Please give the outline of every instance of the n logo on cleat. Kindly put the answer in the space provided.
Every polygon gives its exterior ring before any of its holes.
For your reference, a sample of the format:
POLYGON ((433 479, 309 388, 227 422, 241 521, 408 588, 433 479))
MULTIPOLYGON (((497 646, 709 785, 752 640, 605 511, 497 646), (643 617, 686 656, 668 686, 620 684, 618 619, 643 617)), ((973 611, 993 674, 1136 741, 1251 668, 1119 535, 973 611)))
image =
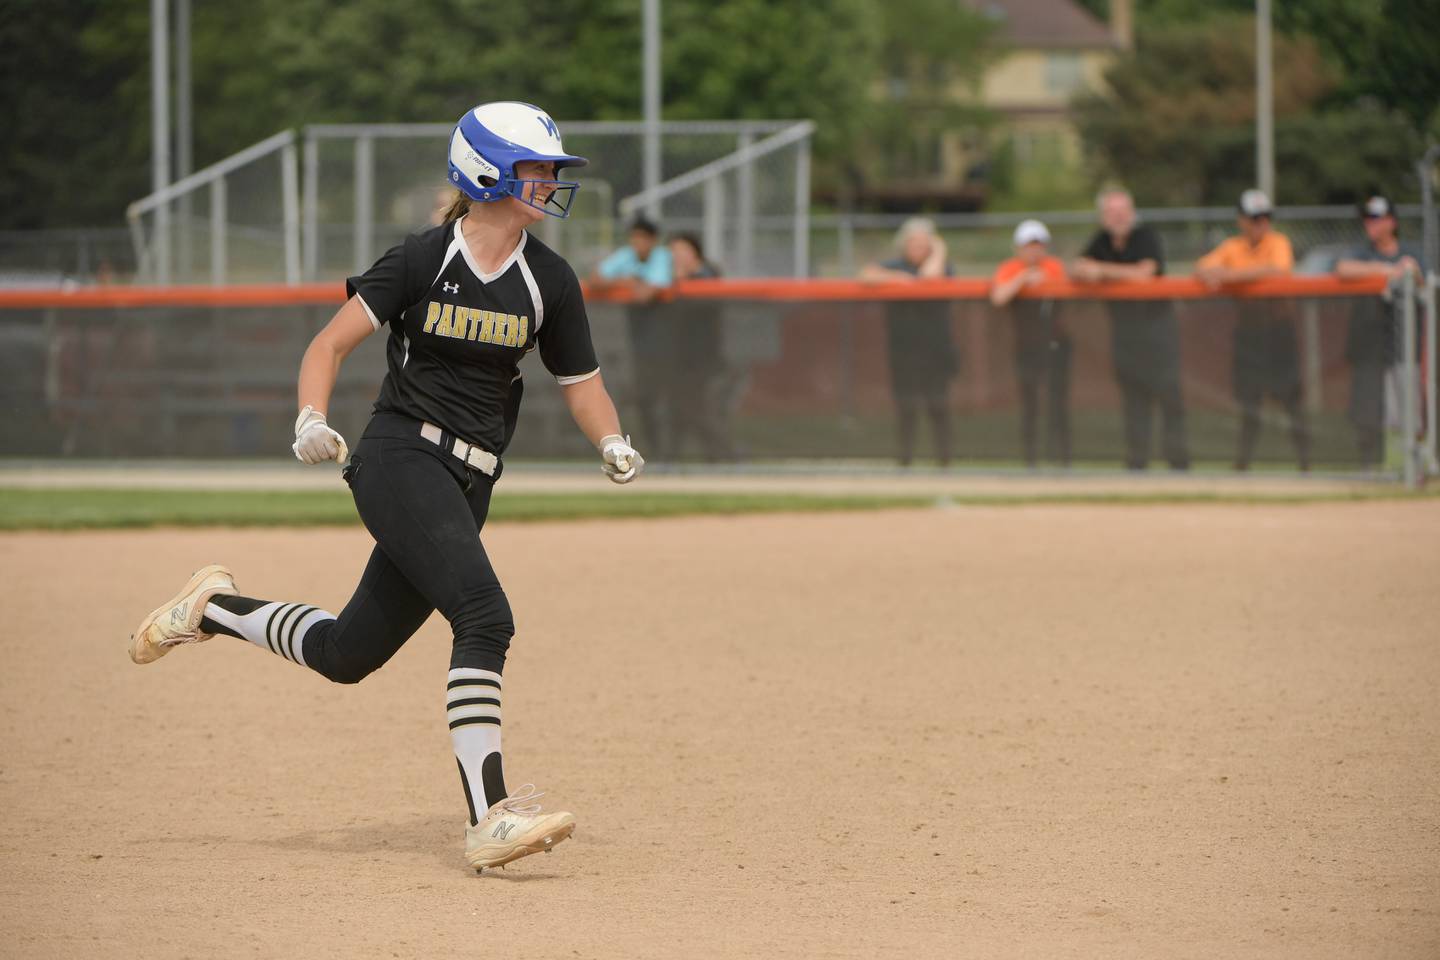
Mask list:
POLYGON ((516 824, 508 823, 501 821, 492 833, 492 838, 497 838, 503 841, 508 838, 508 834, 516 824))

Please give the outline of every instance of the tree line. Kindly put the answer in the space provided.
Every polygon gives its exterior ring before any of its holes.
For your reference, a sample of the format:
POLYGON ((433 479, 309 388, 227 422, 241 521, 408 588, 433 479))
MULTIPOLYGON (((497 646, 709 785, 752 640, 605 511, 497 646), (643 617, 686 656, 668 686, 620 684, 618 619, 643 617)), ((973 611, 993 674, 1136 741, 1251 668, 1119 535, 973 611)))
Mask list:
MULTIPOLYGON (((521 99, 540 103, 561 120, 634 119, 641 113, 641 0, 554 0, 529 10, 478 0, 252 0, 244 4, 191 0, 195 166, 201 167, 281 129, 315 122, 444 122, 483 99, 521 99)), ((1004 125, 966 94, 1005 47, 995 20, 956 0, 723 0, 665 0, 663 32, 665 118, 808 118, 817 121, 815 184, 843 204, 858 186, 925 172, 921 148, 943 130, 963 130, 992 145, 1005 137, 1004 125)), ((7 144, 0 156, 0 228, 118 225, 126 204, 148 192, 150 160, 149 5, 145 0, 11 0, 0 40, 0 72, 7 95, 0 106, 7 144)), ((1404 173, 1435 128, 1440 79, 1432 57, 1440 30, 1440 0, 1289 0, 1277 6, 1277 152, 1287 202, 1322 202, 1347 198, 1359 184, 1409 196, 1404 173)), ((1230 202, 1253 166, 1253 33, 1247 0, 1140 0, 1137 50, 1111 69, 1108 90, 1076 103, 1090 180, 1124 179, 1144 204, 1230 202)), ((1103 17, 1106 0, 1083 0, 1103 17)))

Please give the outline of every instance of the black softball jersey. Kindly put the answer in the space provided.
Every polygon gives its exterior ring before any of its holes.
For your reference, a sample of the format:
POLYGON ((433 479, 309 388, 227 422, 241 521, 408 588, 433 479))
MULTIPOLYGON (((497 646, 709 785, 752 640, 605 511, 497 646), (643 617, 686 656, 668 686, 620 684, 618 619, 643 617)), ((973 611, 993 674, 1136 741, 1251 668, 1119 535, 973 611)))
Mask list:
POLYGON ((484 273, 474 261, 456 220, 406 237, 362 275, 347 279, 347 296, 358 296, 376 329, 388 324, 387 373, 373 412, 394 413, 438 425, 455 436, 500 455, 512 436, 523 387, 518 365, 523 356, 538 345, 543 365, 562 385, 580 382, 599 373, 579 280, 565 259, 524 231, 513 253, 492 273, 484 273))

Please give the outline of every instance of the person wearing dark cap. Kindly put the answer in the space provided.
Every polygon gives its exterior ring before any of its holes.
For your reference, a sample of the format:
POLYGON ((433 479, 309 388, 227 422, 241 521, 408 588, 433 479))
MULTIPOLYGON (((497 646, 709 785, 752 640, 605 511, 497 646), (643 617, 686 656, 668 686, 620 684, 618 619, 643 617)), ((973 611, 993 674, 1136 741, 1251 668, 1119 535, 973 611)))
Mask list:
MULTIPOLYGON (((1308 470, 1310 438, 1303 409, 1298 347, 1289 304, 1279 301, 1239 300, 1233 343, 1233 390, 1242 415, 1235 469, 1244 471, 1250 466, 1260 431, 1260 408, 1267 394, 1280 402, 1288 414, 1300 470, 1308 470)), ((1211 289, 1289 274, 1293 268, 1293 251, 1288 238, 1272 228, 1273 205, 1263 190, 1246 190, 1240 198, 1237 221, 1240 235, 1228 238, 1198 261, 1195 270, 1195 278, 1211 289)))
POLYGON ((1392 204, 1384 196, 1372 196, 1360 205, 1360 214, 1367 239, 1338 260, 1334 273, 1341 278, 1386 277, 1392 284, 1381 297, 1357 299, 1347 329, 1345 357, 1352 367, 1352 387, 1349 414, 1356 431, 1357 447, 1361 466, 1370 470, 1379 467, 1384 461, 1385 392, 1386 373, 1397 363, 1402 304, 1395 288, 1408 272, 1420 279, 1422 253, 1412 244, 1399 240, 1397 218, 1392 204))
POLYGON ((628 293, 631 299, 627 310, 629 339, 633 366, 629 398, 636 408, 643 429, 652 442, 656 459, 670 455, 671 421, 666 401, 671 396, 673 339, 661 313, 660 296, 673 284, 673 267, 670 249, 659 243, 659 231, 655 224, 640 216, 631 223, 626 244, 613 252, 600 263, 591 282, 600 290, 618 290, 628 293))
MULTIPOLYGON (((1163 423, 1163 453, 1172 469, 1183 470, 1189 467, 1184 408, 1181 392, 1179 327, 1172 302, 1160 299, 1143 301, 1107 300, 1111 322, 1113 367, 1122 397, 1127 469, 1144 470, 1150 457, 1152 420, 1158 407, 1163 423)), ((1149 227, 1138 223, 1132 195, 1122 188, 1110 188, 1102 191, 1096 201, 1101 225, 1071 269, 1071 278, 1080 282, 1144 282, 1163 274, 1166 267, 1160 235, 1149 227)))

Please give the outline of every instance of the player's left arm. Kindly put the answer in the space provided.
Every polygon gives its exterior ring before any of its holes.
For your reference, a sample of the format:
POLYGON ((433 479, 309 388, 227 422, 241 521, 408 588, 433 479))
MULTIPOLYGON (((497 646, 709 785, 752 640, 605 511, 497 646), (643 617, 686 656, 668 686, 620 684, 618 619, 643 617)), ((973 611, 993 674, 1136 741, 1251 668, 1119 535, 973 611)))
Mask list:
POLYGON ((561 385, 562 395, 576 425, 591 443, 599 448, 602 440, 608 436, 621 434, 618 413, 599 372, 592 376, 579 382, 561 385))
POLYGON ((562 394, 573 419, 582 432, 601 453, 603 471, 614 482, 625 483, 634 478, 643 467, 645 461, 622 434, 617 411, 599 372, 581 381, 562 385, 562 394))
POLYGON ((617 412, 599 371, 580 285, 568 265, 563 263, 547 279, 546 288, 555 290, 554 300, 546 303, 546 320, 540 327, 538 336, 541 359, 548 371, 555 376, 572 417, 582 432, 601 454, 603 471, 613 482, 624 483, 634 478, 645 462, 622 433, 617 412))

